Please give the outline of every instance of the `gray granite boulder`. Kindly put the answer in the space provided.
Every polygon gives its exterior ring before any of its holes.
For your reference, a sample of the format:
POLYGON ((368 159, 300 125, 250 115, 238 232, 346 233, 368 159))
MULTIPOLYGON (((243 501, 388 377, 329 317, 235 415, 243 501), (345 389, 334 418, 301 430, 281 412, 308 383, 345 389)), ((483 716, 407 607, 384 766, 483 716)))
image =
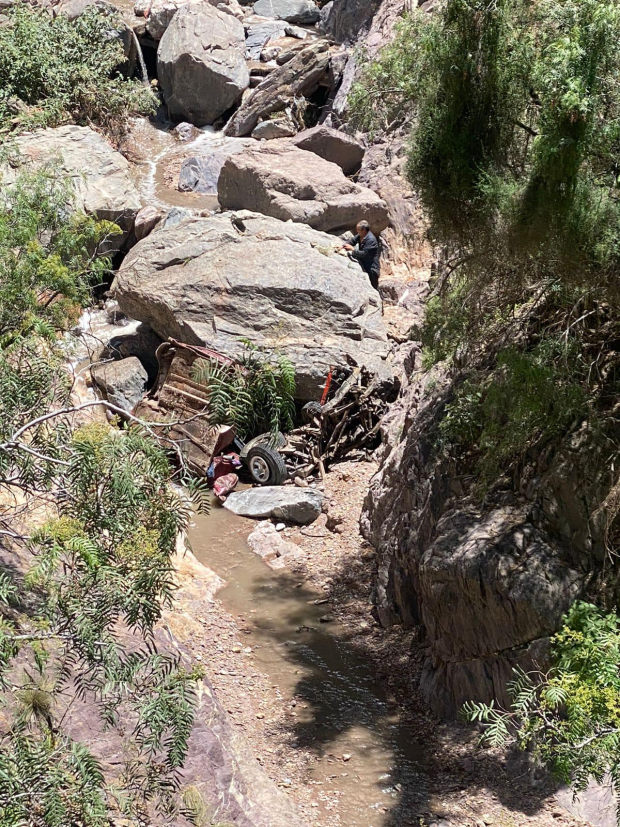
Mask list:
MULTIPOLYGON (((136 215, 141 207, 140 196, 132 179, 130 164, 121 153, 113 149, 101 135, 87 127, 69 125, 27 133, 13 139, 13 146, 26 166, 35 167, 52 160, 57 167, 60 175, 73 183, 75 208, 99 219, 112 221, 120 226, 123 236, 111 238, 106 247, 112 249, 120 244, 133 228, 136 215)), ((2 168, 2 183, 9 183, 15 178, 16 170, 8 166, 2 168)))
POLYGON ((346 133, 336 130, 324 125, 317 125, 298 134, 291 142, 294 146, 307 151, 312 152, 326 160, 336 164, 341 167, 345 175, 351 175, 359 170, 363 160, 365 152, 364 147, 351 136, 346 133))
POLYGON ((263 17, 272 18, 285 21, 291 23, 296 23, 308 25, 312 25, 320 20, 320 12, 318 6, 311 0, 257 0, 253 7, 255 13, 263 17))
POLYGON ((308 488, 298 488, 294 486, 263 486, 238 492, 234 492, 227 497, 224 507, 238 515, 258 519, 273 518, 299 524, 308 524, 316 520, 321 511, 324 496, 321 492, 308 488))
POLYGON ((126 411, 130 412, 143 396, 148 376, 147 372, 138 358, 134 356, 117 361, 96 365, 91 368, 91 374, 94 382, 107 400, 114 405, 126 411))
POLYGON ((227 159, 221 171, 218 183, 218 196, 222 207, 230 209, 252 209, 285 221, 292 220, 325 231, 341 231, 354 228, 359 220, 366 219, 377 234, 387 227, 389 222, 386 204, 374 192, 347 179, 340 167, 312 153, 278 141, 244 151, 227 159))
POLYGON ((160 40, 157 57, 158 65, 158 76, 169 113, 172 118, 186 120, 197 126, 212 124, 237 102, 249 84, 249 74, 244 55, 245 34, 243 25, 234 17, 206 3, 185 6, 177 12, 160 40))
POLYGON ((244 211, 203 217, 184 217, 176 226, 160 226, 131 250, 119 269, 112 289, 124 314, 147 323, 164 339, 170 336, 193 344, 208 345, 232 357, 241 354, 241 338, 248 338, 258 345, 276 347, 291 360, 296 370, 297 396, 300 400, 318 399, 330 366, 363 365, 384 379, 392 377, 387 362, 389 346, 382 318, 380 299, 359 266, 337 252, 339 239, 298 224, 244 211))
POLYGON ((258 140, 269 140, 288 137, 295 135, 296 130, 292 120, 286 117, 271 119, 263 121, 256 126, 252 133, 252 137, 258 140))

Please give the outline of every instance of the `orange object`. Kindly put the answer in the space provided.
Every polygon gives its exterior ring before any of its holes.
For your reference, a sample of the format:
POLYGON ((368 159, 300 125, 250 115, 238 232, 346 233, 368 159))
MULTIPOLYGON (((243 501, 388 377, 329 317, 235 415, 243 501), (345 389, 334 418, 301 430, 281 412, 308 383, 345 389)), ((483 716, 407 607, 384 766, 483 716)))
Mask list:
POLYGON ((333 369, 334 368, 330 367, 323 392, 320 403, 322 407, 325 403, 330 389, 332 378, 333 369))

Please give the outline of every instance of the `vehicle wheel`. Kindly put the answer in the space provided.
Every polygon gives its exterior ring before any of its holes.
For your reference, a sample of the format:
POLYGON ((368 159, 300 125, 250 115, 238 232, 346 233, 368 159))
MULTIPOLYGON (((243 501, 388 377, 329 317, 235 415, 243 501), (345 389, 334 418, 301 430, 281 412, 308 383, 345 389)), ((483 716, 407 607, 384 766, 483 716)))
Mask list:
POLYGON ((266 445, 275 450, 284 446, 287 441, 285 436, 280 431, 275 434, 268 432, 259 435, 243 445, 240 455, 242 459, 246 458, 253 447, 257 445, 266 445))
POLYGON ((310 401, 303 406, 302 411, 302 418, 305 423, 309 423, 316 418, 320 418, 322 414, 322 407, 320 403, 315 401, 310 401))
POLYGON ((266 444, 256 444, 249 451, 245 461, 250 474, 254 482, 260 485, 282 485, 288 477, 287 469, 283 457, 277 450, 266 444))

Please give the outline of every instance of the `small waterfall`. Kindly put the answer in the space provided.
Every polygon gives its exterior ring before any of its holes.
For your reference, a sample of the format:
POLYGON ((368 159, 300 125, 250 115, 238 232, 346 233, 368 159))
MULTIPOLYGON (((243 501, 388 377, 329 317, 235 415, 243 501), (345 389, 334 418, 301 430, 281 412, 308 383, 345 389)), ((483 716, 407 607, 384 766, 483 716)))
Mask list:
POLYGON ((141 46, 138 38, 135 31, 131 29, 134 42, 136 47, 142 82, 145 86, 149 86, 149 81, 148 74, 141 46))

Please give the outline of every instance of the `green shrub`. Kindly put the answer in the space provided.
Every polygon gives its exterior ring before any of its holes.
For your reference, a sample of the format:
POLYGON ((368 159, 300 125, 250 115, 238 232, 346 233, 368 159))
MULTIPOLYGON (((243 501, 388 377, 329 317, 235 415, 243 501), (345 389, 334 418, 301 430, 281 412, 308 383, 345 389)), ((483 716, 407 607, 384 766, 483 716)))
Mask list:
POLYGON ((587 396, 579 380, 583 378, 578 354, 556 339, 545 339, 528 354, 512 348, 500 351, 496 368, 488 375, 467 379, 459 387, 452 402, 446 405, 444 415, 439 425, 439 445, 475 455, 476 472, 482 484, 488 484, 506 472, 529 451, 561 435, 587 412, 587 396))
MULTIPOLYGON (((611 778, 616 794, 620 796, 620 777, 618 770, 620 759, 620 619, 616 613, 606 614, 592 604, 578 602, 573 605, 561 629, 552 640, 554 667, 547 673, 525 673, 518 669, 509 688, 513 705, 506 711, 493 704, 470 703, 465 706, 465 715, 470 720, 479 722, 483 728, 483 742, 499 747, 514 738, 523 749, 532 749, 536 755, 550 765, 559 779, 578 792, 584 790, 591 779, 601 782, 607 777, 611 778)), ((616 813, 620 823, 620 803, 616 813)))
POLYGON ((76 315, 88 301, 91 285, 102 281, 110 265, 109 258, 96 254, 97 245, 106 237, 120 233, 119 227, 110 222, 96 220, 71 210, 72 184, 60 178, 53 166, 48 165, 33 173, 20 173, 13 184, 3 186, 0 195, 0 345, 18 336, 32 332, 34 328, 42 332, 45 325, 53 336, 54 331, 76 321, 76 315))
POLYGON ((287 358, 256 346, 244 340, 245 349, 238 362, 230 366, 202 359, 196 361, 193 367, 192 376, 196 381, 207 384, 209 393, 209 419, 214 424, 235 426, 237 433, 246 440, 261 433, 268 432, 289 431, 293 425, 295 386, 295 370, 287 358))
POLYGON ((9 23, 0 28, 0 130, 16 129, 21 130, 35 126, 51 126, 70 121, 85 125, 95 124, 117 138, 123 133, 128 116, 136 114, 147 114, 154 109, 154 98, 150 90, 137 81, 124 78, 119 70, 125 59, 118 33, 123 25, 118 13, 94 6, 88 7, 75 21, 69 21, 63 13, 53 18, 46 10, 19 3, 8 11, 9 23))

